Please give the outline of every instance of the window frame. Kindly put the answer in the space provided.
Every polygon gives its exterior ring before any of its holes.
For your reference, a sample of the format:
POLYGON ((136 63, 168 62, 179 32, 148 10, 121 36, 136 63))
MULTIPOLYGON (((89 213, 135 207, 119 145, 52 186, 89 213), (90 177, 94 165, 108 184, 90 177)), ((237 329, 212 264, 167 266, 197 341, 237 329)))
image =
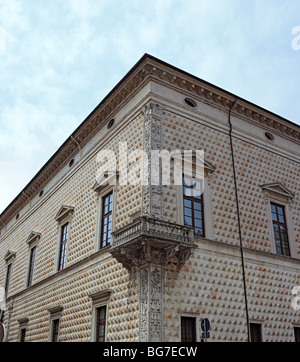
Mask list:
POLYGON ((13 269, 13 265, 16 257, 16 253, 10 250, 8 250, 4 258, 4 259, 6 263, 6 270, 3 288, 4 288, 5 298, 8 298, 9 292, 11 285, 13 269))
POLYGON ((260 343, 263 342, 263 323, 262 323, 258 321, 252 321, 254 322, 250 322, 249 326, 250 332, 250 342, 256 343, 260 343), (253 341, 253 335, 254 331, 253 329, 254 325, 256 329, 256 327, 259 327, 259 336, 260 340, 258 341, 253 341))
MULTIPOLYGON (((189 316, 183 315, 181 316, 180 317, 180 341, 183 343, 190 343, 197 342, 197 318, 194 316, 189 316), (192 332, 193 336, 192 340, 183 340, 183 320, 193 320, 193 328, 192 332)), ((186 331, 186 328, 185 329, 186 331)))
POLYGON ((58 342, 59 342, 60 323, 60 318, 56 318, 51 320, 51 342, 55 343, 58 342), (58 340, 54 340, 54 332, 56 331, 55 324, 58 323, 57 332, 55 335, 57 339, 58 340))
POLYGON ((22 343, 26 342, 26 327, 20 327, 19 336, 19 342, 22 343), (23 334, 24 332, 24 336, 23 334))
POLYGON ((24 285, 25 283, 25 288, 28 288, 33 284, 34 272, 35 267, 37 258, 38 246, 41 236, 41 234, 36 232, 32 231, 26 241, 26 243, 28 246, 28 256, 27 267, 24 285), (35 256, 34 261, 33 270, 31 270, 31 255, 32 251, 35 247, 35 256), (30 273, 32 273, 30 286, 29 283, 30 273))
POLYGON ((116 211, 117 197, 116 186, 114 185, 107 185, 106 187, 102 187, 101 190, 97 189, 98 195, 98 205, 97 220, 96 237, 95 248, 95 252, 102 250, 104 250, 112 245, 112 237, 110 243, 110 244, 103 247, 102 246, 102 230, 103 224, 102 226, 103 220, 103 205, 104 199, 108 194, 112 193, 112 207, 111 216, 112 220, 111 225, 111 235, 115 229, 115 219, 116 211))
POLYGON ((101 214, 100 233, 100 249, 103 249, 111 245, 111 235, 112 229, 113 209, 114 203, 113 190, 102 196, 101 200, 102 204, 101 209, 101 214), (104 214, 105 206, 106 208, 105 202, 108 198, 108 212, 104 214), (110 231, 108 227, 109 223, 109 217, 111 217, 111 224, 110 231), (108 233, 110 233, 110 240, 108 244, 108 241, 108 233), (105 246, 104 243, 104 234, 106 234, 105 246), (105 232, 103 231, 106 226, 106 230, 105 232), (110 203, 111 204, 111 208, 109 208, 110 203), (105 225, 105 221, 107 221, 106 225, 105 225))
POLYGON ((295 342, 298 342, 296 343, 300 342, 300 326, 296 326, 298 325, 294 326, 294 334, 295 342))
POLYGON ((31 247, 29 253, 29 260, 27 276, 26 280, 26 284, 27 288, 31 286, 33 284, 33 280, 35 265, 37 249, 37 245, 35 245, 31 247), (35 250, 34 253, 34 257, 32 261, 33 250, 35 250))
MULTIPOLYGON (((183 175, 182 180, 182 186, 183 196, 182 194, 183 202, 183 222, 185 226, 189 226, 193 228, 194 228, 195 236, 201 237, 205 238, 205 228, 204 199, 204 182, 203 180, 199 180, 192 177, 191 176, 183 175), (200 183, 200 190, 202 187, 202 192, 200 196, 200 198, 193 196, 189 196, 185 195, 184 191, 186 186, 187 186, 185 182, 185 178, 190 180, 194 185, 196 181, 200 183), (201 225, 202 233, 198 235, 195 231, 196 228, 195 223, 195 218, 196 220, 195 213, 195 208, 194 204, 198 202, 201 206, 201 225), (191 209, 191 213, 192 225, 186 225, 184 219, 186 215, 185 214, 186 207, 184 204, 185 200, 189 201, 192 205, 191 209)), ((192 186, 190 189, 193 190, 192 186)))
POLYGON ((74 210, 74 207, 62 205, 55 219, 57 222, 57 240, 56 255, 54 268, 54 272, 60 272, 67 268, 68 264, 68 259, 69 245, 71 237, 72 226, 72 222, 74 210), (66 246, 65 251, 65 259, 64 268, 60 269, 61 243, 63 235, 63 228, 67 223, 68 225, 68 231, 67 238, 65 242, 66 246))
POLYGON ((88 296, 91 298, 92 304, 92 313, 91 334, 91 342, 97 342, 97 325, 98 309, 102 307, 106 308, 105 332, 105 342, 107 342, 107 331, 109 316, 109 302, 110 296, 112 292, 110 289, 107 289, 88 296))
POLYGON ((275 250, 277 255, 287 256, 290 257, 291 255, 291 251, 288 232, 287 218, 286 215, 286 207, 283 205, 270 201, 271 213, 273 230, 273 234, 275 245, 275 250), (286 237, 287 249, 288 254, 285 254, 284 251, 283 243, 282 236, 280 231, 281 227, 285 228, 286 237), (275 226, 276 224, 279 229, 279 233, 278 231, 280 246, 280 254, 278 251, 278 247, 276 243, 277 240, 275 236, 275 226), (276 214, 277 220, 273 220, 273 214, 272 207, 274 207, 276 211, 276 214), (283 217, 284 221, 283 222, 279 221, 280 216, 284 216, 283 217), (279 214, 279 208, 281 208, 283 213, 283 215, 279 214))
POLYGON ((67 257, 67 253, 69 234, 69 228, 70 226, 68 220, 67 222, 60 226, 60 239, 58 256, 57 265, 57 270, 58 272, 64 270, 66 267, 67 257), (65 229, 67 229, 66 233, 65 230, 65 229), (62 266, 62 262, 63 260, 63 264, 62 266), (66 234, 66 238, 65 236, 66 234))
POLYGON ((96 314, 95 329, 95 342, 97 342, 101 343, 106 342, 106 338, 107 322, 107 305, 105 304, 102 305, 95 308, 96 309, 95 314, 96 314), (99 327, 100 325, 104 325, 104 335, 101 337, 105 339, 103 341, 99 341, 100 336, 99 331, 99 327), (99 322, 100 318, 100 314, 102 309, 104 309, 105 313, 105 317, 104 321, 106 321, 102 324, 99 322))
POLYGON ((60 331, 61 323, 61 319, 62 315, 63 307, 59 306, 57 306, 50 309, 48 309, 48 311, 50 314, 50 319, 49 321, 50 325, 49 332, 49 336, 48 338, 49 342, 59 342, 60 331), (55 326, 54 324, 58 319, 58 326, 57 341, 53 341, 54 327, 55 326))
POLYGON ((19 323, 19 338, 18 336, 19 342, 26 342, 26 334, 27 330, 28 318, 23 318, 18 321, 19 323), (25 334, 23 336, 23 334, 25 330, 25 334), (24 337, 24 341, 23 339, 24 337))
POLYGON ((201 333, 200 328, 200 324, 199 319, 200 321, 200 317, 198 314, 194 313, 185 313, 183 312, 178 315, 179 335, 179 341, 182 342, 182 318, 193 318, 195 321, 195 334, 196 342, 200 342, 202 334, 201 333))
POLYGON ((11 282, 12 270, 13 266, 13 262, 9 262, 6 267, 6 272, 4 288, 5 292, 5 297, 7 298, 8 296, 11 282))
POLYGON ((266 203, 268 220, 270 240, 271 245, 270 246, 272 253, 280 257, 291 258, 297 258, 297 251, 296 247, 294 231, 293 226, 291 215, 288 202, 285 201, 278 198, 268 196, 266 203), (271 205, 272 203, 284 207, 285 217, 287 229, 287 235, 289 244, 290 256, 283 255, 281 254, 277 254, 276 247, 275 237, 274 232, 272 216, 271 205))

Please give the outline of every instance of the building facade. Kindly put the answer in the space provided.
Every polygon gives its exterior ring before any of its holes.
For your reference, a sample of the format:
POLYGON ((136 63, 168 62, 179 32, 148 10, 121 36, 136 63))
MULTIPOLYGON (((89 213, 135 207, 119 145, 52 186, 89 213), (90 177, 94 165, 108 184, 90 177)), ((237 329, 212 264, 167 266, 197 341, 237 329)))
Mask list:
POLYGON ((1 313, 5 341, 55 341, 160 342, 200 341, 209 337, 208 341, 299 341, 300 319, 299 295, 300 273, 300 126, 151 56, 146 54, 139 61, 73 133, 25 188, 0 215, 0 285, 5 295, 1 313), (209 335, 202 335, 201 322, 206 318, 210 323, 209 335), (201 177, 197 178, 196 165, 203 165, 201 177), (190 173, 183 173, 184 165, 189 165, 190 173), (182 184, 175 184, 174 179, 182 179, 182 184), (184 158, 184 151, 190 152, 190 157, 184 158), (158 175, 158 182, 153 182, 154 175, 158 175), (205 151, 202 157, 195 151, 205 151), (153 158, 159 152, 160 158, 153 158))

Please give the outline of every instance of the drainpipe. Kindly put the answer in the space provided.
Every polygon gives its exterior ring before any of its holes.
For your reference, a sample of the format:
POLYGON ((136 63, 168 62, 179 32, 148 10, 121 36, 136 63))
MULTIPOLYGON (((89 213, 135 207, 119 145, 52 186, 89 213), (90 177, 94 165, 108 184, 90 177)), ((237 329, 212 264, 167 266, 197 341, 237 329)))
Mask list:
POLYGON ((71 135, 71 139, 76 143, 79 150, 80 158, 82 157, 82 150, 80 145, 78 141, 72 136, 71 135))
POLYGON ((22 193, 27 199, 29 203, 29 207, 31 207, 31 201, 29 197, 28 198, 28 194, 27 196, 26 194, 23 190, 22 193))
POLYGON ((239 205, 238 192, 236 176, 235 160, 233 146, 232 131, 231 114, 232 110, 238 99, 237 99, 231 104, 228 116, 228 120, 230 128, 229 136, 230 138, 231 153, 233 170, 234 182, 235 192, 236 206, 237 210, 238 226, 239 236, 240 250, 242 267, 243 281, 244 293, 245 303, 245 307, 247 327, 248 342, 250 342, 250 334, 249 315, 248 310, 247 291, 245 271, 244 256, 242 238, 241 226, 240 217, 239 205))

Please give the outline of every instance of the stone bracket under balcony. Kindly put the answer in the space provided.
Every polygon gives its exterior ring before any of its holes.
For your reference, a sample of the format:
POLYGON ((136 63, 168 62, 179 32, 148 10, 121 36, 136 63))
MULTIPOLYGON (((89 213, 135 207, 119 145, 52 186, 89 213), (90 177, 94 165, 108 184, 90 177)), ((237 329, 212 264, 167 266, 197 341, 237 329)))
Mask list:
POLYGON ((191 255, 196 246, 194 242, 194 231, 192 228, 147 217, 141 217, 128 225, 112 233, 112 245, 110 252, 124 267, 130 270, 134 266, 139 267, 148 263, 160 265, 166 265, 173 262, 177 267, 181 267, 191 255))

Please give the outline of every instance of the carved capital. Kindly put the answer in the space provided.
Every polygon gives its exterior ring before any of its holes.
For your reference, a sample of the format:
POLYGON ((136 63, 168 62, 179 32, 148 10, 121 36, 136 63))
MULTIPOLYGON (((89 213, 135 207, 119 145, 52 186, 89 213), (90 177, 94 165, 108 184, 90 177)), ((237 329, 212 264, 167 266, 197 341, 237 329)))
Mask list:
POLYGON ((142 113, 146 119, 152 117, 161 120, 163 116, 165 113, 165 108, 164 106, 152 101, 149 102, 149 103, 145 105, 142 111, 142 113))

